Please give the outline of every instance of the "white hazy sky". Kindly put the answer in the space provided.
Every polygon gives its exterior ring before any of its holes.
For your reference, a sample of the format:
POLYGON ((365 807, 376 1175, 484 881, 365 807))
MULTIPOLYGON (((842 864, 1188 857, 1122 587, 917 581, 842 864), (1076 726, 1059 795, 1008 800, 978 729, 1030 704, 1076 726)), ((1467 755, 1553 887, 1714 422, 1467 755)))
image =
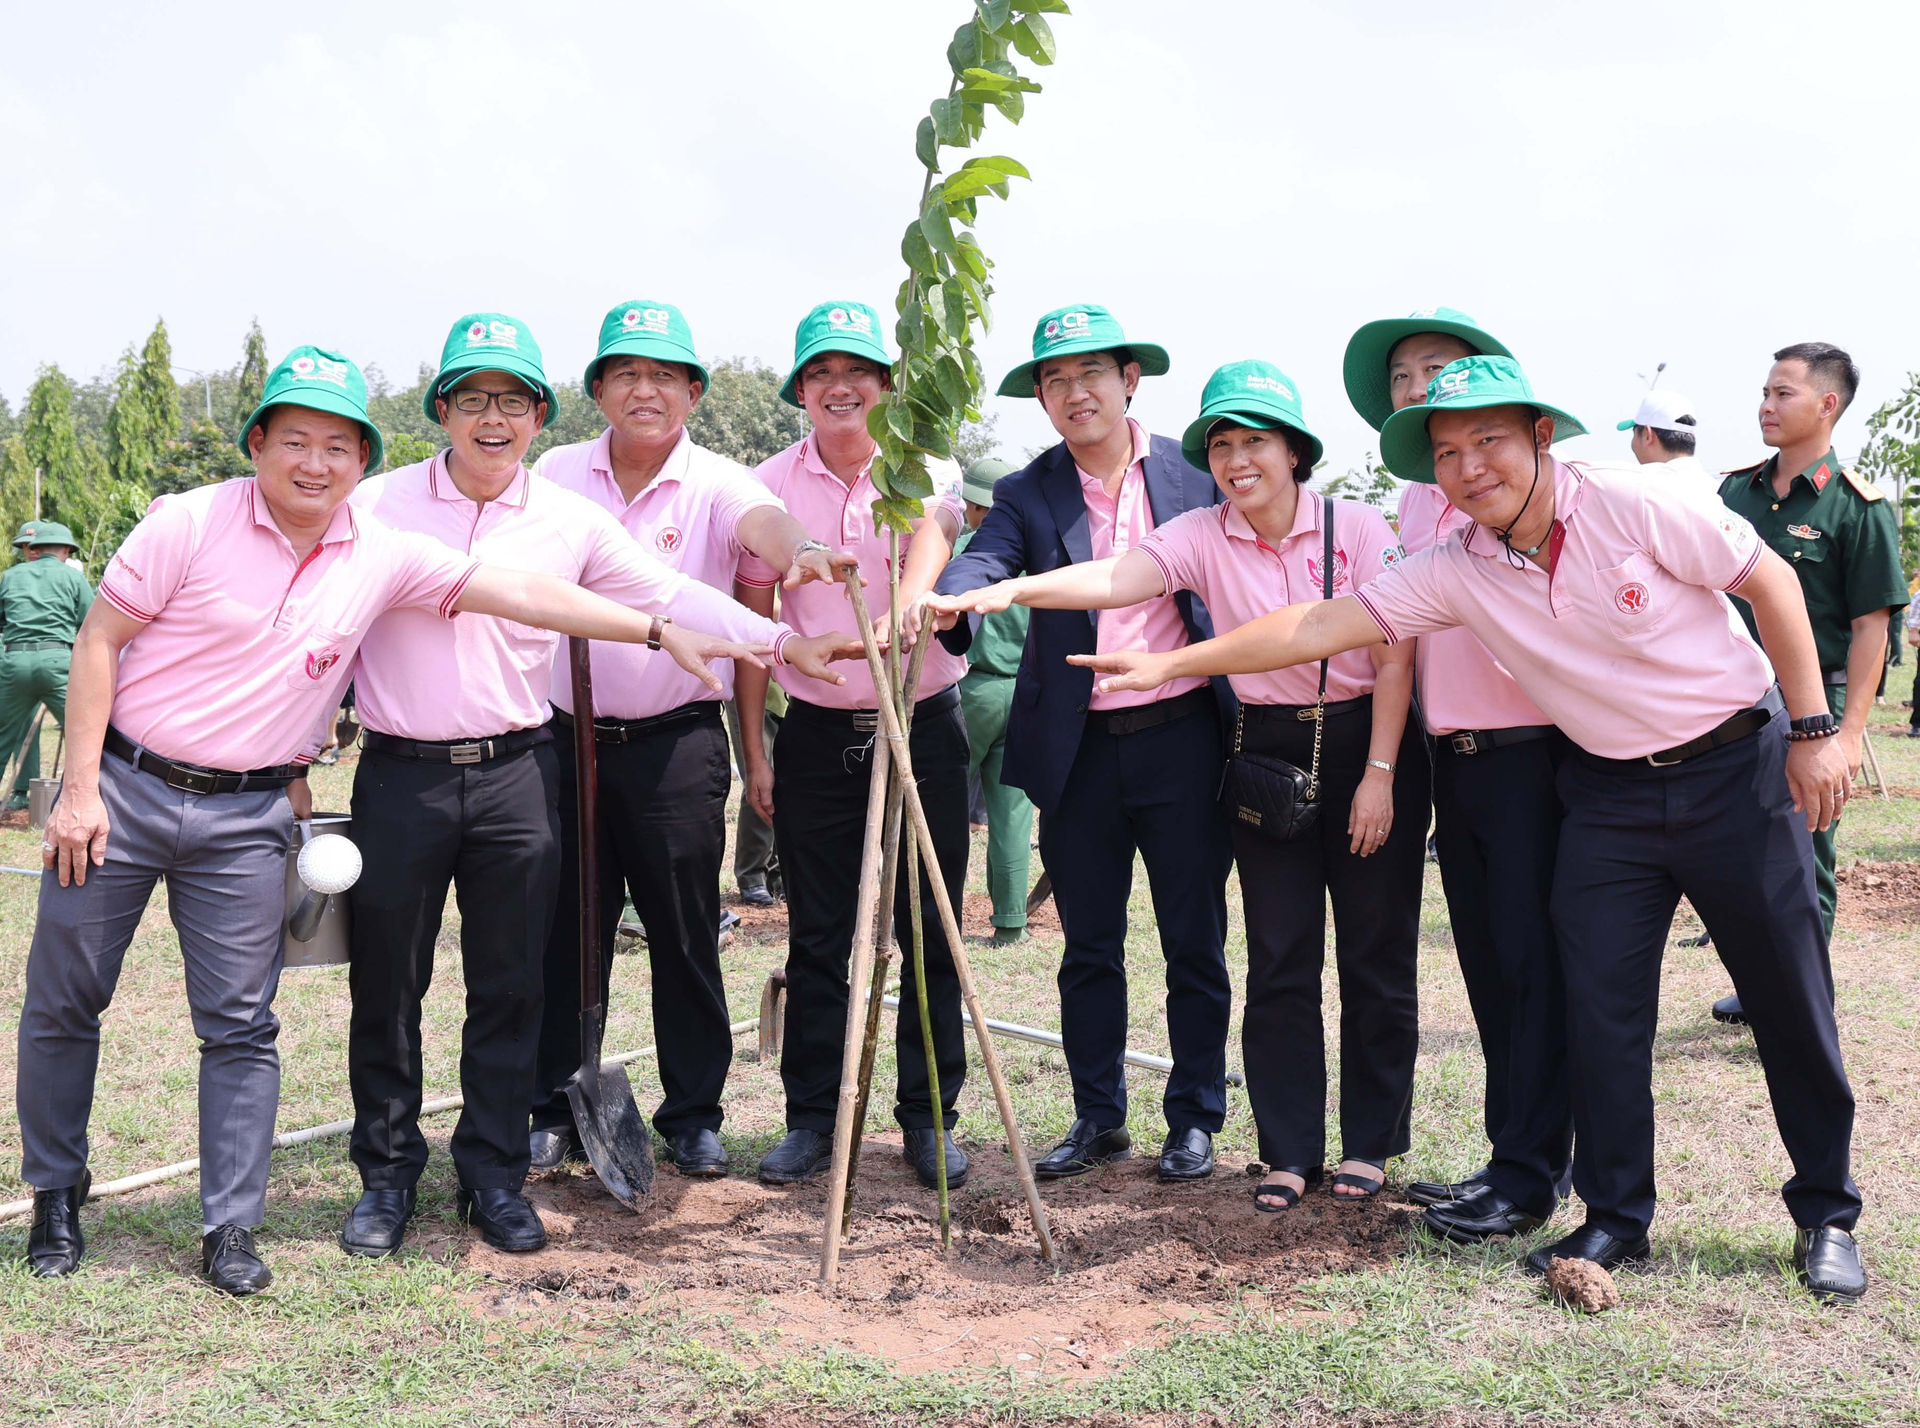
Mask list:
MULTIPOLYGON (((982 350, 994 378, 1025 355, 1036 316, 1067 301, 1109 304, 1132 335, 1170 348, 1173 372, 1146 385, 1134 411, 1165 434, 1183 428, 1214 365, 1260 355, 1294 375, 1335 470, 1357 464, 1374 437, 1345 402, 1338 363, 1358 323, 1440 303, 1466 308, 1519 352, 1540 391, 1595 429, 1568 452, 1627 459, 1612 423, 1631 414, 1655 362, 1699 407, 1709 465, 1756 458, 1755 395, 1775 347, 1814 338, 1848 347, 1866 374, 1839 445, 1852 457, 1868 413, 1920 365, 1912 58, 1920 49, 1920 5, 1846 0, 1566 4, 1505 0, 1427 5, 1081 0, 1054 24, 1061 54, 1019 128, 993 121, 984 148, 1026 161, 1036 179, 986 211, 981 237, 997 265, 999 323, 982 350)), ((896 245, 919 185, 911 132, 946 77, 942 52, 965 0, 704 0, 681 4, 340 3, 325 7, 103 4, 9 7, 0 59, 0 387, 17 405, 42 361, 90 376, 164 315, 181 363, 227 366, 257 313, 275 358, 300 340, 336 347, 405 381, 463 311, 504 309, 530 324, 556 374, 583 368, 606 307, 643 295, 681 304, 704 353, 788 361, 794 323, 818 299, 852 295, 888 311, 902 271, 896 245)), ((1034 402, 992 398, 1008 455, 1053 439, 1034 402)))

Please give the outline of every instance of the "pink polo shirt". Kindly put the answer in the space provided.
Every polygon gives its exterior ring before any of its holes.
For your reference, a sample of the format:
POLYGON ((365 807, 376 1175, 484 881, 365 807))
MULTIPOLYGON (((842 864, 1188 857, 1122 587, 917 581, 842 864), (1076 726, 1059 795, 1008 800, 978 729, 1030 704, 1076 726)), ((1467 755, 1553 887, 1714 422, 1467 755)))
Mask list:
MULTIPOLYGON (((757 466, 753 473, 813 538, 858 554, 870 614, 877 620, 887 611, 888 537, 876 532, 870 506, 880 497, 865 468, 851 488, 824 467, 809 436, 757 466)), ((842 585, 811 582, 781 594, 781 613, 789 625, 804 638, 837 631, 854 637, 857 624, 842 585)), ((773 672, 790 696, 833 709, 875 709, 878 700, 865 658, 837 663, 835 671, 845 676, 845 685, 827 685, 780 666, 773 672)), ((966 659, 948 652, 937 640, 928 652, 917 693, 921 699, 944 690, 967 673, 966 659)), ((929 461, 937 495, 925 501, 927 515, 944 508, 964 527, 961 498, 950 488, 952 462, 929 461)), ((741 559, 738 578, 747 584, 770 587, 783 576, 751 553, 741 559)), ((899 547, 903 564, 912 538, 902 535, 899 547)))
MULTIPOLYGON (((683 429, 678 443, 651 482, 629 503, 611 474, 611 430, 592 441, 551 448, 535 466, 534 473, 594 502, 613 516, 640 548, 660 563, 729 596, 744 548, 738 537, 739 521, 755 508, 782 505, 744 466, 694 444, 683 429)), ((715 666, 726 692, 717 694, 662 653, 638 645, 595 641, 590 644, 595 716, 623 719, 649 718, 697 701, 719 701, 732 696, 732 661, 715 666)), ((550 699, 555 707, 572 713, 572 689, 565 669, 557 667, 550 699)))
MULTIPOLYGON (((661 612, 696 630, 742 640, 770 641, 780 627, 653 559, 599 505, 522 469, 500 497, 481 506, 463 495, 449 477, 445 450, 430 459, 363 481, 351 499, 356 509, 372 512, 388 525, 430 536, 441 545, 502 568, 541 572, 574 582, 631 608, 661 612)), ((550 717, 549 700, 554 681, 555 653, 564 643, 557 633, 495 617, 472 615, 451 625, 414 610, 394 610, 373 623, 361 645, 355 683, 361 722, 372 731, 425 741, 476 738, 543 725, 550 717)))
MULTIPOLYGON (((1421 710, 1429 733, 1444 735, 1459 731, 1513 728, 1551 723, 1487 647, 1469 631, 1456 627, 1421 637, 1414 652, 1421 710)), ((1411 481, 1402 488, 1399 510, 1400 542, 1410 554, 1424 550, 1475 524, 1449 503, 1436 485, 1411 481)))
MULTIPOLYGON (((1212 616, 1216 633, 1222 634, 1285 605, 1323 600, 1323 499, 1317 492, 1302 489, 1291 531, 1277 549, 1262 539, 1238 510, 1227 503, 1183 513, 1152 533, 1138 548, 1158 566, 1170 592, 1184 588, 1200 595, 1212 616)), ((1400 547, 1381 513, 1358 502, 1336 499, 1333 592, 1336 597, 1353 593, 1401 558, 1400 547)), ((1237 697, 1250 704, 1314 705, 1318 696, 1319 666, 1317 662, 1230 678, 1237 697)), ((1330 703, 1371 694, 1376 680, 1372 658, 1365 649, 1335 654, 1328 662, 1327 697, 1330 703)))
POLYGON ((126 736, 171 760, 233 771, 309 761, 319 748, 317 732, 336 708, 365 634, 385 611, 403 609, 444 632, 464 623, 451 608, 479 563, 426 537, 396 530, 342 502, 322 539, 302 560, 274 523, 252 477, 159 497, 116 552, 100 584, 100 595, 143 626, 121 653, 110 721, 126 736))
POLYGON ((1554 723, 1581 747, 1605 758, 1637 758, 1689 741, 1761 699, 1774 681, 1771 666, 1722 592, 1741 583, 1761 560, 1765 547, 1747 520, 1668 481, 1650 480, 1629 466, 1554 462, 1553 573, 1510 557, 1491 531, 1479 525, 1401 562, 1356 595, 1390 641, 1462 626, 1474 632, 1554 723))
MULTIPOLYGON (((1150 451, 1150 435, 1133 419, 1127 418, 1134 456, 1114 496, 1107 496, 1102 482, 1076 466, 1088 516, 1092 560, 1117 556, 1140 545, 1156 529, 1143 466, 1150 451)), ((1096 612, 1096 651, 1137 650, 1159 653, 1184 648, 1190 641, 1171 591, 1167 595, 1127 607, 1096 612)), ((1099 692, 1097 685, 1088 706, 1095 710, 1135 706, 1177 696, 1206 685, 1204 678, 1182 677, 1150 691, 1099 692)))

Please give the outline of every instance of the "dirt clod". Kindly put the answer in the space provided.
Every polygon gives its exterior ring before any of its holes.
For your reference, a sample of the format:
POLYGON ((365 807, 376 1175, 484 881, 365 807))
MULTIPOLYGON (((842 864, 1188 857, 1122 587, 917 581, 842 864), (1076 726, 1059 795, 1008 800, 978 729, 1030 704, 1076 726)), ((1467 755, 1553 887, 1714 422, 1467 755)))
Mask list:
POLYGON ((1546 1279, 1548 1288, 1560 1302, 1588 1313, 1597 1313, 1617 1306, 1620 1302, 1619 1291, 1610 1273, 1595 1261, 1555 1256, 1550 1263, 1546 1279))
POLYGON ((1840 914, 1846 921, 1884 925, 1911 925, 1920 921, 1920 861, 1895 861, 1891 862, 1857 862, 1840 869, 1835 877, 1840 888, 1840 914))

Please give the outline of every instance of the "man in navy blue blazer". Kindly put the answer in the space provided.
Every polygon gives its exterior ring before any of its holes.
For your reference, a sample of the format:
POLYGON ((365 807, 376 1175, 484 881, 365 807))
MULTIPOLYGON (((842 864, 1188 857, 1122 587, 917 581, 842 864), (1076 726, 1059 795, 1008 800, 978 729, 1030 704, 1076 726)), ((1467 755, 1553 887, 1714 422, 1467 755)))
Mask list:
MULTIPOLYGON (((1074 1088, 1076 1119, 1066 1138, 1034 1168, 1043 1179, 1075 1175, 1131 1154, 1123 1062, 1128 1022, 1124 940, 1136 852, 1144 857, 1166 966, 1166 1012, 1174 1064, 1163 1099, 1169 1133, 1158 1164, 1163 1180, 1195 1180, 1213 1173, 1212 1137, 1222 1127, 1231 989, 1224 958, 1229 836, 1216 802, 1233 699, 1224 681, 1181 680, 1147 693, 1096 695, 1092 671, 1067 664, 1067 655, 1120 649, 1174 649, 1212 636, 1204 605, 1189 592, 1103 612, 1034 610, 1017 676, 1001 779, 1024 790, 1041 812, 1040 846, 1067 942, 1058 976, 1065 1052, 1074 1088)), ((936 589, 954 595, 1012 577, 1121 554, 1182 512, 1221 499, 1213 478, 1184 461, 1178 440, 1151 436, 1126 414, 1139 379, 1169 370, 1161 347, 1129 341, 1105 308, 1081 303, 1045 315, 1035 329, 1032 361, 1015 368, 998 388, 1000 396, 1039 397, 1063 441, 994 486, 994 503, 966 550, 948 565, 936 589)), ((972 638, 968 622, 944 617, 943 644, 963 653, 972 638)))

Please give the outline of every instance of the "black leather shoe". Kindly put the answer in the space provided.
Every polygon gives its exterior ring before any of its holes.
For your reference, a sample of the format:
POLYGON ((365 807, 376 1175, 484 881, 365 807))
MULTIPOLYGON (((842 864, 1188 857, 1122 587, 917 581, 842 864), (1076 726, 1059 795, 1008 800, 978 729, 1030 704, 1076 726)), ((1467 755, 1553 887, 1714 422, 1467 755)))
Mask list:
POLYGON ((1545 1222, 1542 1218, 1528 1213, 1489 1184, 1481 1184, 1468 1195, 1428 1208, 1419 1222, 1430 1232, 1458 1244, 1477 1244, 1491 1238, 1529 1233, 1545 1222))
POLYGON ((1086 1173, 1100 1164, 1131 1158, 1131 1137, 1124 1126, 1102 1129, 1090 1120, 1082 1118, 1073 1123, 1064 1139, 1032 1167, 1037 1179, 1068 1178, 1086 1173))
POLYGON ((536 1251, 545 1247, 548 1237, 539 1216, 520 1191, 502 1188, 471 1189, 461 1186, 457 1197, 458 1217, 479 1229, 488 1244, 504 1252, 517 1253, 536 1251))
POLYGON ((696 1178, 724 1177, 729 1167, 729 1158, 716 1132, 705 1128, 682 1130, 667 1139, 667 1160, 681 1175, 696 1178))
POLYGON ((249 1228, 227 1223, 217 1226, 203 1237, 202 1275, 214 1288, 241 1298, 259 1292, 271 1284, 273 1276, 257 1252, 249 1228))
POLYGON ((1712 945, 1711 933, 1703 930, 1700 934, 1680 939, 1678 945, 1686 947, 1706 948, 1712 945))
POLYGON ((400 1247, 416 1205, 415 1187, 401 1188, 366 1188, 347 1218, 340 1235, 341 1248, 348 1254, 363 1257, 383 1257, 396 1252, 400 1247))
POLYGON ((1485 1184, 1491 1166, 1484 1166, 1458 1182, 1441 1182, 1411 1181, 1406 1188, 1406 1198, 1416 1204, 1431 1206, 1464 1198, 1485 1184))
POLYGON ((754 884, 740 887, 737 893, 741 902, 757 908, 769 908, 777 906, 777 901, 765 884, 754 884))
POLYGON ((1528 1254, 1524 1265, 1529 1273, 1545 1275, 1554 1257, 1592 1260, 1610 1271, 1618 1266, 1643 1264, 1652 1258, 1649 1242, 1645 1234, 1633 1240, 1620 1239, 1588 1224, 1557 1242, 1528 1254))
POLYGON ((1159 1157, 1157 1172, 1159 1180, 1167 1182, 1192 1181, 1212 1176, 1215 1166, 1211 1133, 1199 1128, 1171 1129, 1159 1157))
POLYGON ((1712 1004, 1711 1013, 1715 1020, 1729 1025, 1748 1025, 1748 1019, 1741 1004, 1740 998, 1735 994, 1718 1000, 1712 1004))
POLYGON ((530 1171, 548 1171, 556 1169, 570 1161, 583 1161, 587 1158, 577 1133, 572 1126, 555 1130, 534 1130, 530 1137, 530 1171))
POLYGON ((35 1276, 44 1278, 65 1277, 76 1270, 86 1250, 78 1213, 88 1196, 91 1184, 90 1171, 83 1170, 81 1180, 74 1186, 35 1191, 33 1217, 28 1243, 29 1267, 35 1276))
MULTIPOLYGON (((937 1188, 937 1172, 934 1160, 935 1148, 935 1131, 930 1127, 904 1130, 902 1156, 913 1168, 917 1178, 926 1188, 937 1188)), ((944 1143, 947 1183, 950 1190, 965 1184, 969 1170, 969 1160, 965 1152, 956 1145, 947 1131, 939 1139, 944 1143)))
POLYGON ((758 1169, 758 1178, 765 1184, 791 1184, 809 1180, 827 1168, 832 1153, 832 1139, 830 1135, 808 1129, 794 1129, 788 1131, 781 1141, 761 1159, 758 1169))
POLYGON ((1859 1301, 1867 1291, 1868 1281, 1857 1245, 1849 1232, 1833 1227, 1797 1230, 1793 1261, 1800 1281, 1814 1297, 1824 1303, 1859 1301))

